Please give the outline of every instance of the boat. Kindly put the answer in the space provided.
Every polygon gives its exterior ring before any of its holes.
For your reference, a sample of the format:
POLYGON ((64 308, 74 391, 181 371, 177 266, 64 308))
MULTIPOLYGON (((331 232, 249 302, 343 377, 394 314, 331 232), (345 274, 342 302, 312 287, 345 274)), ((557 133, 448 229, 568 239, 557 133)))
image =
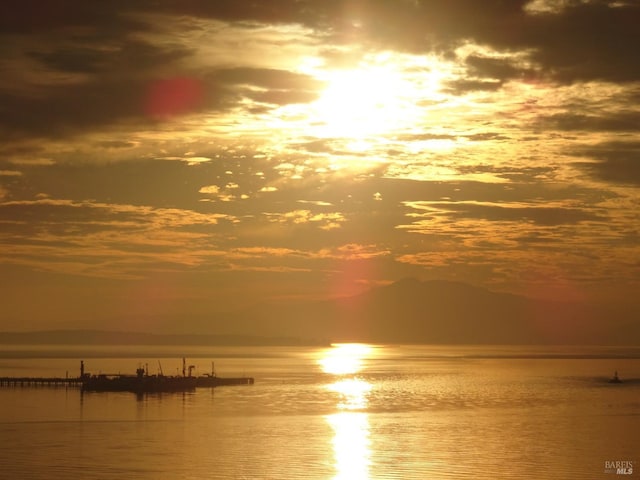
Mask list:
POLYGON ((137 393, 166 392, 182 392, 195 390, 196 386, 196 377, 182 376, 148 375, 147 371, 143 368, 138 368, 135 375, 111 374, 104 374, 92 375, 83 373, 82 377, 82 391, 89 391, 103 392, 112 391, 125 391, 137 393))
POLYGON ((609 383, 623 383, 621 379, 619 378, 617 370, 616 372, 615 370, 614 375, 609 381, 609 383))

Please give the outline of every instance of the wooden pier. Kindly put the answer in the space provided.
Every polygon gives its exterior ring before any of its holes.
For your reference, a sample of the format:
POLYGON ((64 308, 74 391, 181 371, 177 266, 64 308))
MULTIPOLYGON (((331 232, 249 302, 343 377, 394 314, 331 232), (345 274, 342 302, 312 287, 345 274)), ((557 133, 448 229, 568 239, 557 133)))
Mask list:
POLYGON ((85 391, 131 391, 139 393, 152 392, 191 391, 199 387, 208 387, 212 388, 220 386, 243 385, 252 385, 255 380, 251 377, 241 377, 233 378, 217 377, 212 367, 212 375, 192 376, 193 366, 189 366, 187 375, 186 361, 183 357, 183 376, 149 375, 146 368, 139 367, 136 371, 136 375, 110 374, 91 375, 85 372, 84 361, 80 361, 80 376, 76 377, 46 377, 0 377, 0 387, 78 387, 85 391))
POLYGON ((53 377, 0 377, 0 386, 26 387, 43 386, 59 387, 60 386, 66 386, 82 387, 82 379, 78 377, 71 378, 53 377))

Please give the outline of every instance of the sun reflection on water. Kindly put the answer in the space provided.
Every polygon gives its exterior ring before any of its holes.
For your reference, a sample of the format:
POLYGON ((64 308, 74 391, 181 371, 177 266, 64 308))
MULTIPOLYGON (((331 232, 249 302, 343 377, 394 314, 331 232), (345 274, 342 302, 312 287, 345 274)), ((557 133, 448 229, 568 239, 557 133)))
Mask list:
POLYGON ((370 345, 360 344, 336 344, 329 349, 323 352, 322 356, 318 361, 322 369, 326 373, 340 375, 353 374, 357 373, 363 369, 363 360, 372 355, 373 349, 370 345))
POLYGON ((327 388, 342 395, 341 402, 337 405, 340 410, 362 410, 366 408, 367 404, 367 395, 372 387, 370 383, 359 379, 346 379, 335 382, 327 388))
POLYGON ((368 479, 371 460, 369 416, 366 410, 368 403, 368 395, 372 388, 372 384, 362 379, 352 376, 364 370, 365 361, 372 356, 374 351, 371 346, 359 344, 339 344, 325 351, 318 362, 324 372, 329 374, 341 376, 326 388, 340 396, 336 406, 339 411, 326 417, 328 422, 335 432, 332 440, 336 473, 335 479, 348 479, 353 480, 368 479))
POLYGON ((371 455, 370 444, 370 434, 368 414, 361 412, 342 412, 328 416, 327 420, 334 430, 333 447, 335 460, 336 474, 335 479, 361 480, 369 478, 369 468, 371 455))

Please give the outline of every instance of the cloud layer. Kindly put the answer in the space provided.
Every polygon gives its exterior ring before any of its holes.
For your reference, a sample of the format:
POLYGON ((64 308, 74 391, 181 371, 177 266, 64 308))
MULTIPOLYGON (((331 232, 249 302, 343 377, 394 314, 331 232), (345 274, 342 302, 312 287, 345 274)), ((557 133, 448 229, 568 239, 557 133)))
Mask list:
MULTIPOLYGON (((640 6, 637 2, 594 0, 475 1, 397 0, 164 1, 108 2, 9 0, 0 4, 0 222, 1 264, 22 283, 5 280, 7 296, 29 295, 31 282, 59 275, 57 282, 120 282, 112 295, 129 299, 144 283, 169 282, 179 305, 191 303, 200 314, 226 310, 220 303, 242 304, 244 298, 261 299, 340 296, 406 276, 459 279, 497 289, 558 298, 631 302, 640 282, 639 197, 640 64, 636 51, 640 41, 640 6)), ((15 326, 35 312, 14 301, 4 315, 15 326)), ((59 318, 79 319, 85 312, 62 308, 59 318)), ((44 281, 41 293, 44 305, 53 294, 44 281)))

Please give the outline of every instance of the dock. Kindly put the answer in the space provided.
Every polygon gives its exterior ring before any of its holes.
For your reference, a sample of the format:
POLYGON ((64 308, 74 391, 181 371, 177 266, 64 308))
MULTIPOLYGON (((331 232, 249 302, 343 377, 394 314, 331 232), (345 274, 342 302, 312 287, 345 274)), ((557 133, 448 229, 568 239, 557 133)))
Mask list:
POLYGON ((85 391, 103 392, 112 391, 127 391, 140 393, 190 391, 200 388, 214 388, 220 386, 243 385, 254 385, 254 377, 219 377, 212 371, 211 375, 192 376, 193 365, 189 367, 187 376, 185 359, 183 359, 183 376, 149 375, 145 368, 138 368, 135 375, 117 374, 103 374, 93 375, 85 372, 84 361, 80 361, 80 377, 0 377, 0 387, 78 387, 85 391))
POLYGON ((78 377, 69 378, 55 377, 0 377, 0 386, 26 387, 47 386, 55 387, 64 386, 71 386, 78 387, 82 386, 82 379, 78 377))

